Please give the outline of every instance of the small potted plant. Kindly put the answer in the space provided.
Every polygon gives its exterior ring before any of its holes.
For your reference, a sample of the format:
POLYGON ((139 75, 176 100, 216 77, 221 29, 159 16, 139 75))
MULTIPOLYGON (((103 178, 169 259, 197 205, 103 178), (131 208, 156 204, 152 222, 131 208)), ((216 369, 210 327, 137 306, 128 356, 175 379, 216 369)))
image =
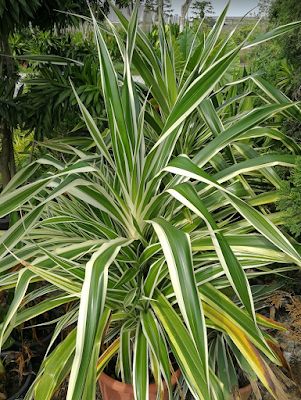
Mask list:
POLYGON ((260 136, 276 137, 297 153, 300 148, 282 134, 277 135, 267 122, 276 113, 297 111, 296 107, 262 80, 250 76, 260 93, 250 109, 241 111, 241 101, 248 97, 249 90, 238 92, 241 82, 232 82, 227 74, 242 48, 255 45, 284 33, 298 24, 278 28, 250 42, 233 47, 230 37, 219 43, 220 33, 225 21, 227 6, 205 40, 196 34, 184 61, 177 65, 176 56, 179 48, 161 24, 159 28, 160 49, 154 49, 147 37, 138 27, 136 7, 129 21, 116 10, 126 34, 125 43, 113 25, 107 22, 120 50, 124 64, 124 74, 117 73, 98 24, 92 17, 100 63, 101 87, 106 107, 108 128, 102 133, 74 90, 85 124, 94 142, 88 148, 61 144, 60 150, 67 153, 60 159, 48 155, 36 163, 52 165, 51 171, 31 182, 32 165, 19 172, 10 184, 10 190, 0 196, 0 217, 22 208, 22 218, 1 237, 0 252, 1 288, 15 288, 15 295, 2 324, 0 342, 4 343, 12 329, 39 315, 64 305, 66 311, 52 322, 57 323, 45 359, 25 399, 50 400, 65 379, 69 381, 67 400, 94 399, 98 378, 105 396, 106 374, 130 386, 131 396, 138 400, 153 398, 183 398, 183 393, 202 400, 231 398, 236 379, 229 380, 224 368, 226 362, 242 369, 251 370, 276 399, 282 399, 283 393, 267 361, 281 365, 281 358, 269 343, 272 339, 265 329, 278 327, 256 313, 250 280, 259 275, 301 266, 301 257, 295 246, 274 223, 281 224, 281 219, 268 208, 279 179, 272 165, 294 166, 295 155, 263 154, 255 141, 260 136), (131 66, 138 72, 144 83, 134 83, 131 66), (44 284, 32 286, 32 282, 44 284))

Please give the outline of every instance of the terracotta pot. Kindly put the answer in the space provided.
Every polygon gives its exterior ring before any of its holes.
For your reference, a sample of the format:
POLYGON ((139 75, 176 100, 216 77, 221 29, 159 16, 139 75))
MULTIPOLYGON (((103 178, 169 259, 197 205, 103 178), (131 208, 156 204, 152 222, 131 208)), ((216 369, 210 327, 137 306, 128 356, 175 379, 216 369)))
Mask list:
MULTIPOLYGON (((134 400, 134 396, 133 385, 129 384, 118 381, 112 378, 104 373, 102 373, 99 379, 99 384, 103 399, 104 400, 134 400)), ((155 383, 149 385, 149 400, 156 400, 157 392, 157 387, 155 383)), ((172 377, 171 382, 174 387, 177 381, 180 376, 180 370, 177 370, 172 377)), ((164 395, 163 399, 168 400, 168 392, 165 382, 164 384, 164 395)))
MULTIPOLYGON (((116 380, 104 373, 102 373, 99 379, 99 384, 102 394, 103 400, 134 400, 134 395, 133 386, 116 380)), ((239 389, 239 393, 242 400, 249 400, 252 393, 252 387, 249 383, 249 385, 239 389)), ((149 400, 156 400, 157 390, 156 384, 150 384, 149 393, 149 400)), ((180 370, 177 370, 171 380, 172 385, 174 386, 181 375, 180 370)), ((168 400, 168 391, 164 382, 164 400, 168 400)))
POLYGON ((250 397, 253 391, 251 384, 248 385, 244 387, 239 389, 240 396, 241 400, 249 400, 250 397))

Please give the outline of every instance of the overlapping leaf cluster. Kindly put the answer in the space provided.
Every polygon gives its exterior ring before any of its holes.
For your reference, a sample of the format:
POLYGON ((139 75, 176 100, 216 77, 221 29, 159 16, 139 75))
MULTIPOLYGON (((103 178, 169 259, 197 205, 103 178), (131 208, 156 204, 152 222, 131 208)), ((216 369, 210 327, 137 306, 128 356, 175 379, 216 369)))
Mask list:
POLYGON ((271 338, 261 327, 278 326, 255 314, 254 298, 259 296, 248 282, 254 277, 301 266, 299 248, 276 227, 283 223, 283 216, 268 207, 277 200, 281 180, 272 166, 294 167, 300 147, 268 123, 276 113, 285 113, 300 119, 300 108, 258 76, 247 76, 236 82, 225 82, 225 76, 242 48, 259 44, 294 28, 298 23, 278 28, 249 44, 243 43, 235 48, 228 46, 233 32, 223 41, 219 40, 227 9, 222 14, 209 34, 200 41, 198 32, 180 72, 176 70, 173 48, 163 25, 160 31, 160 51, 158 55, 137 25, 137 7, 129 21, 116 11, 127 36, 126 43, 108 22, 123 57, 124 74, 116 73, 98 23, 92 18, 99 57, 103 95, 110 129, 102 133, 77 95, 79 106, 94 143, 89 148, 60 143, 59 148, 66 153, 67 164, 60 163, 49 155, 19 172, 1 194, 0 217, 21 208, 23 217, 0 239, 1 290, 15 288, 15 295, 1 328, 1 344, 5 343, 13 328, 57 307, 68 305, 66 313, 57 320, 49 350, 33 385, 25 399, 49 400, 70 372, 67 400, 95 399, 95 381, 110 360, 115 363, 115 372, 123 381, 133 383, 136 400, 148 399, 148 381, 151 373, 161 391, 165 380, 172 400, 171 376, 176 365, 180 368, 187 388, 196 399, 225 399, 238 383, 230 352, 235 355, 242 369, 256 374, 276 399, 281 399, 283 394, 268 364, 268 360, 280 365, 281 361, 271 338), (269 141, 278 140, 291 150, 291 155, 263 153, 256 147, 263 139, 268 146, 269 141), (49 165, 51 171, 31 183, 30 178, 42 164, 49 165), (145 83, 136 83, 131 72, 133 64, 145 83), (68 328, 69 333, 58 346, 53 347, 55 339, 68 328), (255 93, 258 106, 250 102, 255 93), (238 89, 242 82, 246 83, 244 91, 238 89))

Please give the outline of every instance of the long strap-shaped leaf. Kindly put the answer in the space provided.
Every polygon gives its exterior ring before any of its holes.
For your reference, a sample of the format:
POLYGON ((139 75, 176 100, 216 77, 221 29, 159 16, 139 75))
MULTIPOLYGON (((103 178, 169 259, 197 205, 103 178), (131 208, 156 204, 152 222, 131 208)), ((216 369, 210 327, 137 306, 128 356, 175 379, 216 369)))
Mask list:
MULTIPOLYGON (((293 104, 293 103, 289 97, 288 97, 277 88, 263 78, 259 76, 250 76, 250 78, 267 96, 275 102, 280 103, 288 103, 293 104)), ((294 106, 285 111, 285 114, 289 114, 288 115, 293 117, 300 121, 301 119, 301 110, 298 104, 294 104, 294 106)))
POLYGON ((159 239, 168 267, 170 276, 175 293, 182 315, 195 344, 202 362, 202 369, 204 376, 208 377, 208 362, 207 335, 205 323, 201 304, 198 297, 198 292, 194 274, 190 239, 188 235, 172 226, 170 223, 161 218, 156 218, 152 223, 159 239))
POLYGON ((204 307, 207 317, 213 322, 216 327, 218 327, 227 333, 238 348, 253 370, 271 394, 278 400, 285 400, 286 398, 279 382, 266 362, 255 347, 248 338, 239 325, 232 323, 231 319, 228 319, 227 316, 222 314, 212 306, 205 303, 204 307))
POLYGON ((62 382, 70 370, 75 349, 76 337, 76 330, 74 329, 53 351, 48 357, 44 360, 38 375, 37 382, 34 389, 35 399, 38 400, 51 400, 56 389, 62 382))
MULTIPOLYGON (((63 296, 51 298, 38 303, 31 307, 25 308, 16 315, 15 319, 12 323, 12 327, 15 327, 38 316, 64 304, 70 303, 78 300, 78 296, 67 295, 63 295, 63 296)), ((31 282, 35 281, 34 280, 34 276, 32 273, 31 282)), ((25 272, 31 272, 30 270, 25 272)))
MULTIPOLYGON (((41 215, 43 210, 43 205, 35 209, 23 217, 19 219, 19 221, 10 228, 0 239, 0 259, 2 259, 9 250, 11 248, 19 242, 29 229, 33 227, 38 220, 41 215)), ((0 274, 1 276, 1 269, 0 274)))
POLYGON ((96 333, 88 370, 87 378, 85 382, 83 395, 81 400, 92 400, 96 398, 96 387, 95 383, 97 379, 97 365, 99 357, 100 347, 103 339, 104 333, 106 329, 108 324, 111 311, 109 308, 105 307, 104 311, 98 321, 98 325, 96 333))
MULTIPOLYGON (((230 3, 230 1, 229 0, 227 4, 217 19, 216 22, 210 31, 207 37, 206 37, 202 52, 201 53, 200 58, 198 61, 197 67, 200 72, 203 68, 208 59, 214 52, 216 44, 219 38, 225 23, 226 17, 230 3)), ((190 81, 189 76, 188 81, 189 82, 190 81)), ((187 82, 185 82, 186 86, 187 82)))
POLYGON ((261 137, 265 136, 266 137, 272 138, 272 139, 281 141, 291 152, 297 154, 301 154, 301 146, 297 143, 292 138, 281 132, 278 129, 265 127, 263 128, 254 128, 250 130, 249 130, 240 136, 240 139, 247 139, 261 137))
POLYGON ((0 327, 0 350, 14 327, 14 323, 18 309, 23 300, 31 280, 35 276, 32 272, 26 269, 22 269, 18 275, 18 280, 16 285, 14 298, 6 314, 5 318, 0 327))
POLYGON ((252 47, 258 45, 262 43, 280 36, 287 33, 288 32, 301 26, 301 21, 295 21, 297 22, 292 22, 288 24, 277 27, 274 29, 268 32, 261 34, 251 42, 245 46, 244 47, 243 49, 251 48, 252 47))
POLYGON ((133 366, 133 381, 135 400, 149 400, 148 363, 148 349, 147 342, 146 338, 143 333, 141 324, 138 324, 136 332, 135 343, 134 355, 133 366))
POLYGON ((104 244, 101 247, 98 251, 94 253, 92 257, 86 266, 86 273, 82 291, 78 322, 78 327, 76 345, 76 352, 72 367, 67 396, 67 400, 81 400, 83 395, 90 367, 90 361, 93 354, 93 350, 95 343, 98 326, 98 322, 103 312, 106 297, 108 277, 108 269, 116 257, 122 245, 124 245, 128 242, 124 239, 117 239, 104 244))
POLYGON ((123 325, 120 331, 120 366, 122 382, 131 384, 132 382, 132 363, 131 354, 132 356, 131 349, 131 331, 128 329, 123 325))
MULTIPOLYGON (((133 62, 139 73, 150 89, 154 97, 157 101, 164 114, 168 114, 169 110, 167 102, 167 89, 164 81, 162 77, 162 72, 160 67, 160 63, 155 50, 148 39, 146 35, 139 27, 137 31, 136 48, 134 49, 133 62)), ((129 22, 119 9, 113 5, 112 7, 114 10, 123 28, 127 33, 129 22)))
POLYGON ((266 105, 259 108, 253 110, 246 115, 237 122, 233 124, 227 128, 203 148, 194 156, 193 160, 197 165, 202 166, 206 164, 212 157, 218 153, 233 141, 238 139, 241 135, 258 124, 270 117, 274 114, 282 111, 292 106, 293 104, 278 104, 266 105))
POLYGON ((209 400, 210 398, 206 377, 201 366, 203 361, 200 357, 199 353, 191 336, 185 327, 178 315, 163 295, 157 294, 151 304, 157 317, 158 318, 167 334, 168 341, 189 387, 196 399, 205 400, 209 400))
POLYGON ((115 159, 118 169, 119 174, 123 177, 124 182, 129 182, 130 176, 130 171, 132 171, 133 155, 133 148, 131 142, 131 138, 134 132, 129 132, 127 128, 125 112, 121 98, 121 94, 119 89, 117 75, 111 58, 108 49, 101 32, 93 16, 95 37, 97 46, 100 64, 102 86, 108 117, 115 159))
POLYGON ((186 183, 187 184, 178 185, 176 188, 169 191, 173 196, 203 219, 206 223, 217 254, 222 267, 233 288, 250 314, 252 315, 255 321, 255 311, 251 292, 247 278, 242 268, 222 233, 218 232, 218 227, 214 219, 205 206, 192 186, 186 183))
MULTIPOLYGON (((275 187, 275 188, 279 189, 282 183, 281 179, 274 168, 272 168, 273 165, 269 167, 269 166, 262 168, 257 168, 260 169, 260 173, 265 177, 267 181, 272 183, 275 187)), ((248 160, 253 159, 258 157, 258 153, 253 147, 248 144, 244 143, 234 143, 233 146, 238 152, 240 154, 248 160)), ((291 164, 282 164, 285 166, 289 167, 294 166, 291 164)))
POLYGON ((183 123, 189 116, 193 112, 212 90, 217 83, 218 83, 232 63, 241 48, 238 47, 228 53, 206 69, 201 75, 196 78, 186 90, 183 89, 178 95, 177 100, 168 117, 162 131, 161 135, 159 139, 152 148, 146 159, 143 176, 155 175, 161 169, 171 156, 176 139, 181 133, 179 130, 183 123))
POLYGON ((248 173, 253 171, 257 171, 265 168, 274 166, 279 165, 289 167, 294 167, 296 163, 296 156, 288 154, 266 154, 243 161, 233 165, 215 174, 214 178, 220 183, 224 182, 240 174, 248 173))
POLYGON ((73 85, 72 83, 72 88, 79 106, 81 112, 86 125, 89 131, 97 146, 103 155, 112 166, 113 162, 109 152, 106 144, 105 143, 101 133, 98 128, 93 118, 89 112, 80 99, 73 85))
POLYGON ((276 364, 279 364, 279 360, 274 352, 270 348, 266 342, 263 335, 254 321, 247 312, 236 305, 224 294, 209 283, 199 286, 199 292, 203 303, 210 305, 222 319, 226 319, 230 323, 238 327, 248 338, 251 342, 276 364))
POLYGON ((158 362, 166 384, 168 388, 169 392, 170 400, 171 398, 171 376, 168 351, 164 337, 155 316, 151 310, 146 311, 148 312, 141 312, 141 319, 143 331, 148 343, 148 345, 151 349, 158 362))
POLYGON ((273 223, 265 216, 249 205, 238 197, 234 195, 216 182, 212 177, 199 168, 191 161, 186 157, 181 156, 173 160, 168 167, 164 168, 164 170, 175 174, 200 181, 212 187, 214 187, 221 191, 235 209, 257 230, 270 240, 277 247, 294 259, 297 264, 301 266, 301 257, 299 253, 289 241, 273 223))
POLYGON ((11 192, 9 192, 0 196, 0 219, 16 209, 21 206, 27 201, 31 199, 44 188, 48 184, 44 180, 43 182, 39 181, 37 182, 31 183, 24 186, 11 192))
POLYGON ((210 92, 225 73, 238 53, 240 49, 239 46, 227 54, 211 66, 202 74, 192 82, 192 84, 186 89, 184 93, 180 93, 176 102, 167 120, 160 138, 153 147, 151 151, 154 151, 168 136, 174 130, 194 111, 201 102, 210 92))
POLYGON ((22 206, 26 202, 32 199, 36 195, 44 188, 46 187, 49 182, 54 180, 57 178, 68 175, 86 172, 90 172, 95 171, 95 168, 91 166, 84 162, 80 161, 60 171, 56 174, 46 176, 37 181, 23 186, 10 192, 6 192, 0 195, 0 218, 6 215, 22 206))
POLYGON ((23 168, 17 172, 7 185, 5 187, 2 191, 2 195, 16 189, 18 187, 22 185, 27 181, 28 181, 30 177, 34 174, 39 167, 39 165, 35 162, 33 162, 23 168))

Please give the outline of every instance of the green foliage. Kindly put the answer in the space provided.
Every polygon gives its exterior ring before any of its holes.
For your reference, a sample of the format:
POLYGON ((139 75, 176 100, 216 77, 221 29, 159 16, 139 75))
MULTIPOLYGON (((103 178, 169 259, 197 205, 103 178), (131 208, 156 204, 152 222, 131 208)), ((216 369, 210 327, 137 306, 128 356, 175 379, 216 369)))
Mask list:
MULTIPOLYGON (((271 23, 278 25, 285 24, 296 21, 301 19, 301 4, 299 0, 274 0, 271 4, 269 14, 271 23)), ((293 31, 280 41, 280 45, 284 56, 287 57, 288 61, 294 64, 298 68, 300 67, 301 55, 301 30, 300 28, 293 31)))
MULTIPOLYGON (((81 13, 86 15, 90 13, 87 1, 85 0, 0 0, 0 93, 5 96, 1 98, 1 103, 5 105, 5 115, 0 121, 0 134, 1 142, 0 163, 2 179, 3 184, 6 185, 15 173, 15 166, 13 150, 13 130, 17 123, 15 115, 19 118, 21 113, 27 117, 28 106, 16 108, 19 98, 15 99, 15 90, 11 91, 10 88, 14 86, 18 87, 20 77, 14 61, 12 58, 12 53, 9 43, 9 35, 13 32, 29 25, 38 27, 54 29, 54 21, 57 28, 73 21, 78 22, 78 18, 66 12, 81 13), (7 98, 8 93, 13 95, 7 98)), ((107 13, 109 9, 108 2, 101 3, 98 0, 90 2, 91 8, 100 11, 99 18, 103 18, 103 12, 107 13)))
POLYGON ((249 65, 251 70, 260 72, 263 77, 275 85, 278 83, 277 76, 281 62, 283 58, 281 50, 277 41, 272 42, 274 43, 263 44, 260 48, 256 48, 251 51, 249 58, 249 65))
POLYGON ((198 0, 194 1, 191 8, 193 11, 194 18, 204 19, 202 18, 204 18, 206 14, 211 14, 213 13, 213 9, 211 1, 203 1, 198 0))
POLYGON ((89 32, 84 38, 82 34, 65 33, 56 34, 49 31, 31 30, 25 30, 22 37, 19 32, 16 41, 12 35, 12 47, 15 53, 24 58, 23 69, 26 75, 22 82, 25 87, 24 93, 20 97, 20 107, 22 115, 20 125, 23 130, 34 131, 36 140, 58 136, 69 133, 75 128, 83 128, 77 110, 77 103, 73 92, 70 86, 70 79, 78 87, 80 98, 85 102, 91 113, 98 121, 99 126, 103 128, 105 115, 103 102, 100 89, 100 74, 96 64, 97 56, 96 49, 89 32), (19 47, 18 43, 26 43, 23 49, 19 47))
POLYGON ((269 14, 271 3, 274 0, 259 0, 258 3, 259 10, 260 16, 267 18, 269 14))
MULTIPOLYGON (((153 25, 149 33, 148 32, 148 36, 152 43, 155 47, 158 50, 160 46, 160 40, 159 36, 160 32, 160 29, 158 25, 153 25)), ((179 25, 177 24, 166 24, 164 25, 165 33, 166 35, 170 35, 175 42, 177 40, 179 36, 183 36, 180 34, 179 25)), ((183 52, 188 51, 188 49, 186 46, 185 50, 183 47, 183 52)), ((190 31, 190 28, 186 29, 186 31, 190 31)), ((193 32, 190 33, 193 35, 193 32)), ((110 41, 109 44, 110 46, 110 41)))
POLYGON ((278 205, 279 210, 285 214, 286 218, 286 226, 291 233, 297 238, 299 238, 301 234, 301 215, 300 211, 301 207, 301 158, 298 158, 296 166, 292 171, 289 178, 282 184, 281 195, 281 200, 279 200, 278 205))
POLYGON ((29 20, 34 20, 34 15, 41 5, 41 0, 31 0, 27 1, 21 0, 0 0, 0 30, 1 34, 7 36, 15 27, 17 23, 19 27, 20 26, 27 25, 29 20))
MULTIPOLYGON (((266 24, 263 22, 259 23, 256 27, 254 27, 254 23, 251 23, 242 21, 241 25, 238 25, 233 36, 233 39, 236 45, 240 43, 248 38, 249 41, 253 40, 253 39, 266 31, 266 24), (250 35, 251 31, 252 33, 250 37, 250 35)), ((268 45, 271 46, 274 44, 270 42, 269 41, 268 45)))
MULTIPOLYGON (((86 0, 0 0, 0 32, 7 35, 14 30, 15 27, 20 28, 28 25, 30 20, 32 25, 44 28, 53 28, 54 24, 58 26, 62 24, 65 25, 67 20, 74 22, 79 21, 71 16, 58 12, 58 10, 64 12, 71 12, 84 15, 89 15, 89 8, 86 0)), ((101 2, 103 1, 92 0, 90 3, 93 10, 99 14, 97 17, 102 18, 102 11, 106 14, 109 10, 109 6, 107 1, 101 2)))
POLYGON ((166 18, 171 17, 173 13, 172 4, 171 0, 146 0, 145 3, 145 8, 148 12, 152 12, 156 13, 156 18, 159 19, 159 16, 160 4, 162 5, 163 13, 163 14, 166 18))
MULTIPOLYGON (((258 48, 250 54, 249 60, 251 67, 256 71, 260 71, 268 80, 276 85, 288 95, 296 99, 298 98, 297 92, 300 86, 300 62, 301 30, 298 28, 279 40, 276 40, 274 43, 258 48)), ((295 21, 301 18, 301 3, 297 0, 276 0, 269 2, 262 2, 263 12, 269 15, 269 20, 270 26, 277 26, 295 21)))
POLYGON ((277 86, 284 92, 288 95, 295 100, 300 100, 300 77, 298 71, 286 58, 280 61, 279 69, 276 75, 277 86))
POLYGON ((24 167, 33 161, 36 155, 34 143, 34 132, 24 132, 19 129, 14 132, 14 146, 16 166, 18 170, 24 167))
MULTIPOLYGON (((285 396, 266 360, 281 365, 281 360, 269 345, 270 335, 263 329, 280 327, 256 314, 256 292, 251 280, 258 276, 300 268, 301 260, 299 250, 280 230, 285 218, 271 210, 279 196, 281 180, 274 166, 294 167, 301 148, 274 126, 275 114, 284 113, 301 121, 301 109, 259 77, 237 74, 238 82, 228 73, 244 45, 234 46, 230 37, 220 47, 220 33, 225 21, 227 7, 211 31, 201 39, 196 36, 181 68, 176 68, 176 52, 180 51, 163 25, 159 26, 160 47, 156 50, 146 35, 138 29, 137 8, 129 21, 116 9, 120 23, 126 34, 126 41, 110 26, 124 61, 122 73, 116 71, 99 25, 92 19, 99 60, 101 86, 108 122, 107 130, 101 131, 73 85, 73 89, 82 117, 91 137, 46 141, 43 146, 62 152, 61 158, 45 156, 21 170, 5 188, 0 197, 0 217, 17 210, 22 210, 22 217, 0 238, 0 290, 14 288, 14 296, 0 329, 0 344, 4 345, 13 329, 57 307, 68 305, 68 311, 52 322, 56 324, 50 346, 34 382, 26 395, 26 400, 50 400, 57 389, 69 375, 67 400, 95 399, 95 381, 110 361, 118 378, 133 384, 136 400, 146 400, 150 373, 161 388, 165 380, 169 393, 169 400, 173 398, 170 381, 175 361, 193 398, 224 400, 237 391, 238 381, 234 365, 229 378, 232 356, 250 380, 256 375, 277 400, 285 396), (270 153, 268 144, 279 140, 292 154, 270 153), (34 180, 34 174, 46 165, 51 169, 34 180), (132 64, 141 78, 139 83, 133 79, 132 64), (258 140, 264 140, 267 146, 258 148, 258 140)), ((279 34, 278 30, 253 40, 249 45, 256 45, 279 34)), ((289 26, 279 29, 282 34, 293 28, 289 26)))
MULTIPOLYGON (((300 88, 301 84, 300 73, 300 56, 301 30, 298 28, 286 36, 260 48, 253 50, 248 57, 248 63, 252 71, 259 71, 263 77, 281 89, 290 98, 297 101, 300 99, 300 88)), ((269 2, 262 1, 263 13, 269 14, 270 26, 276 26, 285 23, 290 23, 301 18, 301 3, 297 0, 277 0, 269 2)), ((282 118, 282 129, 286 131, 288 135, 299 141, 300 139, 300 123, 294 119, 288 118, 282 118)))

